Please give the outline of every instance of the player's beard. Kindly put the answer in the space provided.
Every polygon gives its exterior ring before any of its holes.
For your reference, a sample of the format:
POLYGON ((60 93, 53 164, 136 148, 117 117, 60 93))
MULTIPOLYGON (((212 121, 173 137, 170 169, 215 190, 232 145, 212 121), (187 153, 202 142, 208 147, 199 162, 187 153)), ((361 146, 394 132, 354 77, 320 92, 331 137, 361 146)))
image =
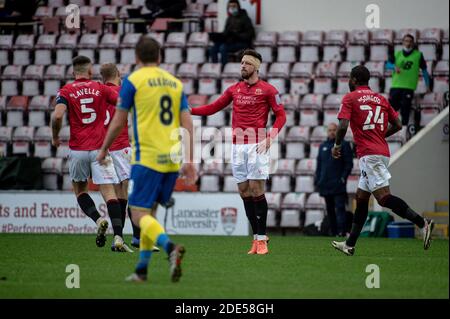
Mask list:
POLYGON ((241 70, 241 77, 245 80, 246 80, 252 77, 255 71, 254 71, 250 73, 247 71, 243 70, 242 72, 241 70))

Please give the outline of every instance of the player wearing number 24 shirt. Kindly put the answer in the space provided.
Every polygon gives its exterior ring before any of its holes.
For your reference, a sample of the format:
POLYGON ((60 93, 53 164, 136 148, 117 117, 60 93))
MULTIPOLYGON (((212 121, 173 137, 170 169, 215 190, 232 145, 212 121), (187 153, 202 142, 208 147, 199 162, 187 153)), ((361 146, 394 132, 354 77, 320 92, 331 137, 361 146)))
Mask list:
POLYGON ((372 193, 381 206, 389 208, 396 214, 414 223, 423 230, 424 249, 429 249, 431 241, 431 234, 434 224, 432 220, 425 219, 412 210, 404 200, 391 194, 389 186, 390 175, 388 168, 390 154, 386 138, 401 130, 402 126, 397 113, 383 96, 371 90, 368 85, 370 78, 370 71, 360 64, 352 69, 349 82, 350 93, 345 95, 338 115, 339 123, 335 145, 332 151, 333 158, 339 158, 342 141, 350 124, 354 136, 361 173, 356 196, 357 204, 351 231, 349 238, 343 242, 332 241, 333 247, 348 255, 354 255, 356 242, 367 218, 370 197, 372 193))

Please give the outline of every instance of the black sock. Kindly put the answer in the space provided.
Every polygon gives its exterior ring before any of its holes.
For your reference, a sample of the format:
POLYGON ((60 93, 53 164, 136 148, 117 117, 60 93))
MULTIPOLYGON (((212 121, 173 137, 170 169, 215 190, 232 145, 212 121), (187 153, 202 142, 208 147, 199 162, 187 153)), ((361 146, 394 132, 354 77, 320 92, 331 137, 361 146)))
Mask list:
POLYGON ((248 219, 250 223, 252 229, 253 235, 257 234, 258 227, 256 214, 254 200, 253 202, 253 197, 246 197, 241 199, 243 199, 243 200, 246 213, 248 219))
POLYGON ((91 197, 86 193, 81 193, 77 198, 78 203, 83 212, 95 222, 101 217, 99 213, 96 208, 95 204, 91 197))
POLYGON ((133 231, 133 237, 140 239, 140 230, 139 226, 136 226, 133 221, 132 216, 131 210, 129 206, 128 208, 128 215, 130 219, 132 225, 133 231))
POLYGON ((410 221, 416 225, 420 228, 423 228, 425 224, 423 217, 419 215, 410 208, 402 199, 391 194, 389 194, 381 199, 379 203, 384 207, 390 208, 394 213, 401 217, 410 221))
POLYGON ((119 202, 121 207, 121 211, 122 227, 125 227, 125 221, 127 213, 127 200, 125 199, 118 199, 119 202))
POLYGON ((119 201, 116 199, 111 199, 113 200, 109 200, 106 204, 107 204, 108 213, 112 223, 112 227, 113 229, 114 235, 117 235, 121 237, 123 236, 122 230, 123 228, 121 214, 121 207, 119 201))
POLYGON ((257 220, 257 234, 260 235, 266 235, 266 226, 267 220, 268 206, 267 201, 264 194, 263 195, 256 197, 253 198, 254 202, 257 220))
POLYGON ((354 216, 351 230, 350 235, 346 242, 347 246, 354 247, 364 225, 368 215, 368 205, 369 205, 368 201, 357 201, 357 205, 354 216))

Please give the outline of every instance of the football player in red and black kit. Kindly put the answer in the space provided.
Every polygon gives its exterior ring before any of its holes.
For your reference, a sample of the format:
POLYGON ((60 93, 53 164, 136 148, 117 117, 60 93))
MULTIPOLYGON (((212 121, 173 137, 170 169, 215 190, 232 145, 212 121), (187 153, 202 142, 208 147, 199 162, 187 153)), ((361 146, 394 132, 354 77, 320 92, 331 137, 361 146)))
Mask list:
POLYGON ((347 131, 349 123, 354 136, 361 173, 356 196, 357 204, 351 231, 349 238, 343 242, 332 241, 332 246, 347 255, 354 255, 356 242, 367 218, 368 214, 369 199, 372 193, 381 206, 389 208, 396 214, 412 222, 423 230, 424 249, 429 249, 431 241, 431 234, 434 224, 432 220, 425 219, 410 208, 402 199, 391 194, 389 184, 390 175, 388 168, 390 154, 386 138, 401 130, 402 124, 397 113, 383 96, 371 90, 368 85, 370 78, 370 72, 365 66, 359 65, 352 69, 349 82, 350 93, 345 95, 338 115, 339 123, 335 143, 331 153, 335 159, 340 157, 341 144, 347 131))
POLYGON ((106 219, 102 218, 97 210, 94 202, 88 194, 88 178, 92 177, 93 182, 99 185, 100 191, 106 203, 109 216, 111 220, 114 233, 114 245, 118 251, 131 251, 123 241, 122 229, 121 208, 116 196, 113 185, 119 181, 110 156, 108 165, 101 165, 96 159, 96 155, 102 144, 106 133, 104 125, 108 104, 117 104, 118 93, 107 86, 92 80, 92 64, 89 58, 84 56, 78 56, 73 59, 73 69, 75 81, 62 87, 57 94, 55 110, 52 119, 52 142, 55 147, 60 146, 59 134, 64 114, 68 110, 70 131, 69 150, 69 173, 72 181, 73 189, 79 204, 84 213, 96 223, 98 228, 96 241, 97 247, 104 247, 106 239, 105 234, 108 228, 108 223, 106 219))
POLYGON ((266 230, 266 226, 268 206, 265 196, 265 184, 269 176, 270 158, 267 152, 286 121, 286 115, 276 88, 259 78, 259 68, 262 62, 262 56, 254 50, 249 49, 244 51, 241 63, 241 75, 243 80, 229 87, 220 98, 211 104, 194 108, 191 111, 193 115, 211 115, 225 108, 232 102, 232 124, 233 134, 232 157, 232 167, 233 175, 238 185, 240 195, 243 200, 246 213, 253 231, 253 239, 252 246, 248 254, 259 254, 263 255, 268 253, 266 230), (270 132, 265 132, 268 118, 271 108, 277 117, 270 132))

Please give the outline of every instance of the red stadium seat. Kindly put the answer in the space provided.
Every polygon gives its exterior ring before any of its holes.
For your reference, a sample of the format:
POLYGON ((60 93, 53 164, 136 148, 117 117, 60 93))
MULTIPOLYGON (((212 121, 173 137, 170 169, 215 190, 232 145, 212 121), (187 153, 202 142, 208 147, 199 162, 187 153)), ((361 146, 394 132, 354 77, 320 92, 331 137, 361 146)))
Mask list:
POLYGON ((313 193, 314 191, 314 177, 312 176, 298 176, 297 175, 296 180, 295 192, 302 193, 313 193))

